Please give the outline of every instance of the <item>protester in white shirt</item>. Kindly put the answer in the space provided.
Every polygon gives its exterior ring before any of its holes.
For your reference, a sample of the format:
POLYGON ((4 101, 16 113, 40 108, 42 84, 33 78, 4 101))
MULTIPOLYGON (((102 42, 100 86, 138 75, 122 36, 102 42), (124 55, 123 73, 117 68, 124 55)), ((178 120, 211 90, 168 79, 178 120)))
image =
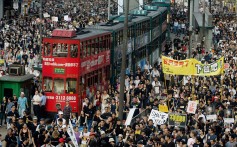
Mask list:
POLYGON ((36 117, 37 115, 37 118, 40 118, 40 107, 42 99, 41 98, 38 92, 39 91, 35 91, 35 95, 34 95, 32 100, 33 104, 33 110, 36 117))

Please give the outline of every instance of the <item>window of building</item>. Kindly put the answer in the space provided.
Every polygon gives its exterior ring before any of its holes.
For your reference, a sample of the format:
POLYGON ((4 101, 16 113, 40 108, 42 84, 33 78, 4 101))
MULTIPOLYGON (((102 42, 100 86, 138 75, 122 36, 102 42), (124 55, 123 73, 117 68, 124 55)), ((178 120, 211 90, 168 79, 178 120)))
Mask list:
POLYGON ((77 79, 72 78, 68 78, 66 81, 66 93, 71 94, 75 94, 76 93, 77 83, 77 79))
POLYGON ((64 80, 59 78, 55 78, 57 79, 54 79, 54 90, 53 88, 54 92, 55 93, 61 94, 64 93, 64 80))

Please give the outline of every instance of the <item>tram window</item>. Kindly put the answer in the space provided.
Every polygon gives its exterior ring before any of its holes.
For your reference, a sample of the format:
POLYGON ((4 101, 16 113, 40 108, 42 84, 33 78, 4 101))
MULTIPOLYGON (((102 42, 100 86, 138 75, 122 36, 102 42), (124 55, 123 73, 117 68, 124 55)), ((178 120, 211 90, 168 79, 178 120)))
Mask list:
POLYGON ((53 44, 53 56, 56 57, 67 57, 68 53, 68 45, 67 44, 63 44, 57 43, 59 44, 53 44))
POLYGON ((81 42, 80 44, 80 58, 83 58, 84 54, 83 46, 81 42))
POLYGON ((76 58, 78 55, 78 46, 76 45, 71 45, 70 52, 71 59, 72 58, 76 58))
POLYGON ((51 52, 51 44, 49 43, 45 43, 44 46, 44 56, 50 56, 51 52))
POLYGON ((57 55, 57 44, 53 44, 53 56, 56 57, 57 55))
POLYGON ((54 79, 54 90, 53 88, 54 92, 55 93, 61 94, 64 93, 64 81, 65 80, 61 79, 57 78, 59 79, 54 79))
POLYGON ((86 55, 87 57, 90 56, 91 52, 91 47, 90 40, 87 40, 86 43, 87 43, 86 46, 86 52, 87 54, 86 55))
POLYGON ((87 53, 86 49, 87 51, 87 47, 85 41, 83 44, 83 57, 85 58, 87 53))
POLYGON ((66 80, 66 93, 71 94, 75 94, 76 92, 76 90, 77 80, 72 78, 70 78, 66 80))
POLYGON ((48 77, 45 77, 44 80, 44 86, 43 90, 46 92, 52 92, 53 82, 52 83, 52 78, 48 77))
POLYGON ((103 36, 102 38, 101 36, 100 41, 100 52, 104 51, 105 45, 106 45, 106 41, 103 36))
POLYGON ((98 54, 98 50, 99 46, 98 38, 95 38, 94 47, 94 54, 98 54))
POLYGON ((57 53, 58 57, 67 57, 68 53, 68 45, 66 44, 61 44, 60 47, 58 43, 59 50, 58 48, 57 53), (61 47, 61 51, 60 49, 61 47))

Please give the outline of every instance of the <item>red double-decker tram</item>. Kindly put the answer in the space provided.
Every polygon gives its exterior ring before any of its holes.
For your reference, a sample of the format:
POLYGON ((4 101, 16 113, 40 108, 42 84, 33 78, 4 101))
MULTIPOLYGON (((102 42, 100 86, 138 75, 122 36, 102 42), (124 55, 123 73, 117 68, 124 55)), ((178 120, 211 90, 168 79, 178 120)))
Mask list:
POLYGON ((94 30, 84 30, 77 33, 77 32, 70 30, 60 30, 58 29, 53 31, 52 37, 48 38, 43 38, 43 48, 42 52, 43 58, 42 68, 43 90, 45 93, 47 98, 46 109, 47 112, 56 112, 60 108, 64 109, 65 101, 70 99, 70 104, 74 112, 80 113, 82 105, 82 99, 85 97, 86 89, 91 89, 96 87, 96 85, 101 84, 103 80, 108 80, 110 73, 110 59, 111 37, 111 33, 106 31, 94 30))

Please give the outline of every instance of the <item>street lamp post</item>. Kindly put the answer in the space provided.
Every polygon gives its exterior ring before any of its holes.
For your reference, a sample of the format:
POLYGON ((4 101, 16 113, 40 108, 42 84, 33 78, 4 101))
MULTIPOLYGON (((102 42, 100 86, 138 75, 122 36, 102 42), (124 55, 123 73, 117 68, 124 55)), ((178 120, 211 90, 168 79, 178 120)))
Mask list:
POLYGON ((129 0, 125 0, 125 8, 124 6, 125 12, 124 24, 123 33, 123 41, 122 58, 121 74, 120 79, 120 87, 119 104, 119 116, 120 120, 123 120, 123 116, 124 100, 124 93, 125 81, 125 77, 126 61, 126 55, 128 38, 128 20, 129 4, 129 0))
POLYGON ((193 15, 193 0, 188 0, 188 9, 189 15, 188 13, 189 17, 189 52, 188 57, 191 58, 191 54, 192 42, 192 33, 193 27, 192 29, 193 25, 192 27, 193 15))
POLYGON ((202 29, 203 33, 203 39, 202 37, 203 41, 203 48, 205 45, 205 18, 206 20, 205 16, 206 6, 206 2, 207 1, 203 0, 203 31, 202 29))
POLYGON ((39 56, 40 64, 41 62, 42 56, 41 58, 42 54, 41 56, 42 52, 42 22, 43 24, 42 18, 43 20, 42 15, 43 15, 42 12, 43 11, 42 8, 43 3, 42 0, 40 0, 40 27, 39 25, 40 29, 39 27, 40 35, 40 43, 39 56))

